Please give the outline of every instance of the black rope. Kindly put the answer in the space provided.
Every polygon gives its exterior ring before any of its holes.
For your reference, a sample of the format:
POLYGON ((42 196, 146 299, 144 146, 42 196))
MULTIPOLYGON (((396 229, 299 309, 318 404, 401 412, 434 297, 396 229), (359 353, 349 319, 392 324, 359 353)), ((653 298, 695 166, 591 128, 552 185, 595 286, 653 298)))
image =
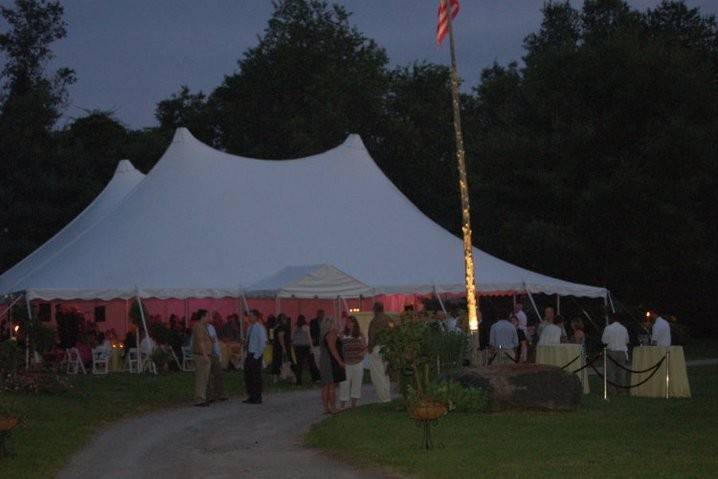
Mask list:
POLYGON ((519 358, 518 357, 516 358, 512 357, 509 353, 504 351, 504 355, 505 355, 515 363, 517 363, 519 362, 519 358))
MULTIPOLYGON (((666 358, 664 357, 654 366, 653 370, 650 375, 638 383, 633 385, 626 386, 617 384, 610 381, 606 379, 607 383, 617 388, 626 389, 630 389, 638 387, 644 384, 652 378, 660 368, 661 364, 663 363, 666 358)), ((599 377, 603 378, 604 376, 597 370, 595 366, 591 365, 591 367, 596 373, 599 377)))
POLYGON ((489 360, 487 364, 489 367, 492 364, 497 355, 497 353, 494 353, 492 357, 489 360))
POLYGON ((655 365, 643 370, 633 370, 624 366, 615 360, 611 355, 607 355, 607 358, 617 366, 620 368, 625 370, 631 373, 637 374, 641 374, 646 373, 652 370, 663 362, 667 358, 665 356, 655 365))
POLYGON ((580 368, 570 372, 573 374, 575 374, 589 367, 598 359, 602 357, 602 353, 599 353, 593 358, 581 367, 580 368))
POLYGON ((581 358, 583 354, 582 353, 577 356, 577 357, 570 361, 568 363, 561 367, 562 370, 565 369, 575 362, 581 358))

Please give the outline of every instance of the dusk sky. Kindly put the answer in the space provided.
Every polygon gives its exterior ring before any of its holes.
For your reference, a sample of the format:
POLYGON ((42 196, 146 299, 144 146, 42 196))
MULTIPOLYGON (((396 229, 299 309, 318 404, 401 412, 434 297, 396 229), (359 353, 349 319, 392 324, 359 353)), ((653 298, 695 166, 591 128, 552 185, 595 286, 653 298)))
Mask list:
MULTIPOLYGON (((70 89, 71 104, 66 111, 66 119, 84 115, 83 109, 113 110, 120 121, 133 128, 155 125, 154 110, 157 103, 185 85, 196 91, 211 92, 226 75, 237 71, 237 61, 248 47, 256 45, 258 36, 263 32, 272 10, 270 0, 131 0, 113 1, 63 0, 68 32, 67 38, 54 44, 55 60, 52 66, 66 66, 75 69, 78 80, 70 89)), ((461 0, 462 9, 456 23, 459 72, 468 86, 476 85, 482 69, 496 61, 503 64, 522 58, 522 39, 540 25, 542 0, 461 0)), ((344 0, 337 2, 352 12, 351 22, 386 50, 392 65, 403 65, 422 60, 439 63, 448 63, 448 42, 439 50, 434 43, 437 0, 344 0)), ((688 6, 701 8, 704 13, 718 14, 718 0, 687 0, 688 6)), ((640 9, 657 6, 660 0, 632 0, 629 4, 640 9)), ((10 0, 0 0, 3 5, 11 4, 10 0)))

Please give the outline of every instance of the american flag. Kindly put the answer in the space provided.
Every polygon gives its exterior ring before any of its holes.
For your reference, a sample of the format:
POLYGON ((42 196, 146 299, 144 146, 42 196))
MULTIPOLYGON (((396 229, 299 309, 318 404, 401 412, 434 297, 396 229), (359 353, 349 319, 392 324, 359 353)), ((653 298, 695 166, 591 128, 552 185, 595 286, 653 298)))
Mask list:
MULTIPOLYGON (((436 40, 437 46, 440 45, 444 38, 448 32, 448 9, 447 0, 441 0, 440 1, 438 11, 438 17, 436 35, 436 40)), ((452 21, 456 17, 460 10, 459 0, 449 0, 451 4, 452 21)))

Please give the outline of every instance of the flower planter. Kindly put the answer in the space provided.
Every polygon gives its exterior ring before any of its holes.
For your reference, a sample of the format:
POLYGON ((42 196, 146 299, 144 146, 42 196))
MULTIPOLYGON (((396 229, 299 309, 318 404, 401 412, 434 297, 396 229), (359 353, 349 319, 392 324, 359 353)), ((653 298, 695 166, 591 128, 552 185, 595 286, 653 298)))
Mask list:
POLYGON ((0 418, 0 457, 3 457, 7 455, 7 451, 5 446, 5 442, 9 436, 12 429, 16 427, 18 423, 18 419, 14 417, 7 417, 3 418, 0 418))
POLYGON ((412 419, 419 421, 435 421, 447 413, 447 408, 443 404, 431 401, 423 401, 410 409, 409 414, 412 419))
POLYGON ((16 427, 18 423, 18 419, 13 417, 9 417, 5 418, 0 418, 0 433, 9 431, 16 427))

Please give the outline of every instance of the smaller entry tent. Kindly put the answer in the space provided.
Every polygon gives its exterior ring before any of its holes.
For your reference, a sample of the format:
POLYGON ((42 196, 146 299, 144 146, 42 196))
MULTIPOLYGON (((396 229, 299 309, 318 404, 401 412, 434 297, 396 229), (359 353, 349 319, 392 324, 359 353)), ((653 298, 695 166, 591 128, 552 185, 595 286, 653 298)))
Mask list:
POLYGON ((282 269, 270 276, 256 283, 249 288, 246 293, 249 297, 306 298, 328 299, 365 297, 373 295, 373 289, 362 282, 333 266, 326 264, 291 266, 282 269))

